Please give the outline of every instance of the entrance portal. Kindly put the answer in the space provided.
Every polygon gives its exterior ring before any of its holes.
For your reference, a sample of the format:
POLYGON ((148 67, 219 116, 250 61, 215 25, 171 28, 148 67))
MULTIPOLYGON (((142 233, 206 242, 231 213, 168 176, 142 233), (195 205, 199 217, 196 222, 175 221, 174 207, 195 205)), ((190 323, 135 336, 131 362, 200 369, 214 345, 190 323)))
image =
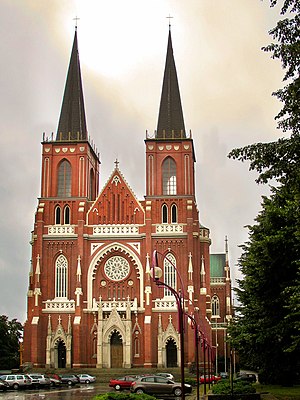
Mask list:
POLYGON ((175 342, 173 339, 169 339, 166 345, 166 353, 167 363, 167 367, 177 367, 177 347, 175 342))
POLYGON ((66 347, 63 341, 60 340, 57 344, 57 354, 58 368, 65 368, 66 366, 66 347))
POLYGON ((112 335, 110 340, 111 356, 111 368, 122 368, 123 366, 123 348, 122 339, 120 335, 117 331, 114 331, 112 335))

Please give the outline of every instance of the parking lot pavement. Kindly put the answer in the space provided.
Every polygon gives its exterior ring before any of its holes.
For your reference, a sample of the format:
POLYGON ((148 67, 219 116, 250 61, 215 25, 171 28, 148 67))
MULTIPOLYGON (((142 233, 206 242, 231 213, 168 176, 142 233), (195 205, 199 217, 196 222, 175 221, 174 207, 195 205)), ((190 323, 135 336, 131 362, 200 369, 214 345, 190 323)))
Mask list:
POLYGON ((61 388, 57 389, 52 389, 30 390, 32 389, 13 391, 13 390, 1 393, 0 394, 0 400, 74 400, 89 400, 93 398, 96 394, 105 393, 111 391, 107 384, 103 385, 99 384, 88 384, 86 385, 78 385, 70 387, 65 386, 61 388))

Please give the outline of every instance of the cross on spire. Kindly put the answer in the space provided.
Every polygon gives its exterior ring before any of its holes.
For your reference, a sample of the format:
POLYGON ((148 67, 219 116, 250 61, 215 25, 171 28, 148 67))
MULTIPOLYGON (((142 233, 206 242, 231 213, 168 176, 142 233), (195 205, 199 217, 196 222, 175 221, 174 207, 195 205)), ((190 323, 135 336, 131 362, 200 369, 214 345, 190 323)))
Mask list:
POLYGON ((165 18, 169 19, 169 31, 171 27, 171 19, 174 17, 170 16, 170 13, 168 17, 165 18))
POLYGON ((117 158, 116 157, 115 163, 114 161, 116 168, 117 170, 118 168, 119 162, 117 158))
POLYGON ((77 32, 78 20, 80 20, 80 18, 76 16, 76 17, 72 19, 75 20, 75 29, 77 32))

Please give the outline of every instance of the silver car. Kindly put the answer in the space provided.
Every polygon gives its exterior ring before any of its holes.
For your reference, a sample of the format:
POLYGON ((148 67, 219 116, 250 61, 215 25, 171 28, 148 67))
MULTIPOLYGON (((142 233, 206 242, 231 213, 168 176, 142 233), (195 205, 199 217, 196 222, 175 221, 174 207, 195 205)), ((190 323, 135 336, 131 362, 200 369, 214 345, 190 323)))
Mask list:
MULTIPOLYGON (((172 394, 179 398, 182 394, 182 390, 181 383, 175 382, 169 379, 160 376, 154 375, 148 375, 150 376, 145 376, 137 378, 137 381, 133 382, 130 388, 131 392, 139 394, 145 393, 150 394, 172 394)), ((184 389, 185 393, 192 393, 192 386, 188 384, 184 384, 184 389)))
POLYGON ((77 374, 80 383, 84 383, 88 384, 96 381, 96 377, 92 376, 88 374, 77 374))
POLYGON ((20 374, 11 374, 7 375, 3 375, 2 374, 1 379, 7 382, 11 388, 15 389, 16 390, 20 388, 24 388, 29 387, 32 385, 32 382, 29 376, 28 375, 20 374))
POLYGON ((51 383, 50 378, 43 374, 28 374, 32 382, 32 385, 36 387, 46 387, 51 385, 51 383))

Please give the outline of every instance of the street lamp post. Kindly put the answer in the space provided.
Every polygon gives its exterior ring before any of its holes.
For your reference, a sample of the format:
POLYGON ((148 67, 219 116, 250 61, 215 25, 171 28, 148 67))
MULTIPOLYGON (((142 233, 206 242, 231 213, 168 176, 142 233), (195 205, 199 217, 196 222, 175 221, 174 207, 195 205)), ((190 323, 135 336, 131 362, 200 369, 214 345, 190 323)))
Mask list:
MULTIPOLYGON (((185 398, 184 373, 184 316, 184 297, 182 293, 184 291, 178 293, 176 290, 164 282, 159 279, 162 277, 162 270, 158 264, 158 254, 156 250, 153 252, 152 265, 152 276, 153 280, 158 287, 164 287, 168 289, 174 296, 176 300, 178 312, 179 327, 180 341, 180 353, 181 361, 180 365, 181 375, 181 396, 182 400, 186 399, 185 398)), ((168 262, 172 264, 176 271, 178 274, 178 272, 172 262, 168 258, 168 262)))

